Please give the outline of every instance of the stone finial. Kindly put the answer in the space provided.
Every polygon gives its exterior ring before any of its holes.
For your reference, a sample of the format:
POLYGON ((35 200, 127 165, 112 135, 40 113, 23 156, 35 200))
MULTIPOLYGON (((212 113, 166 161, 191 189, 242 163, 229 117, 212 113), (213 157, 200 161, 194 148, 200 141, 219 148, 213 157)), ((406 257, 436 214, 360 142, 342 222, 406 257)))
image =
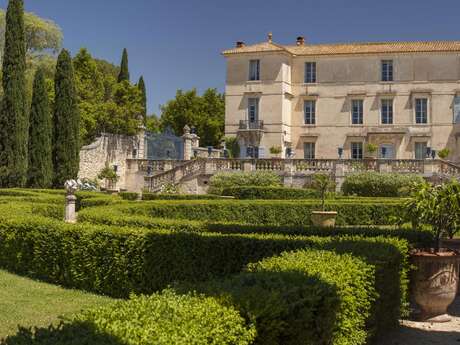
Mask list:
POLYGON ((268 35, 268 42, 271 43, 273 42, 273 36, 272 32, 269 32, 268 35))
POLYGON ((191 129, 190 128, 188 125, 185 125, 183 129, 184 130, 184 134, 190 134, 191 129))

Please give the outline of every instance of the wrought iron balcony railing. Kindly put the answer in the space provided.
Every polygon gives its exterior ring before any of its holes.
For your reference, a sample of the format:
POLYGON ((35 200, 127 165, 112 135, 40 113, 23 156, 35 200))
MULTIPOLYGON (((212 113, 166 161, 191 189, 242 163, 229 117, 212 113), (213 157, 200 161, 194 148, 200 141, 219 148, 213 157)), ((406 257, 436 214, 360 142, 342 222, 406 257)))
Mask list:
POLYGON ((255 121, 245 120, 240 120, 239 127, 240 130, 263 130, 264 124, 264 122, 260 120, 255 121))

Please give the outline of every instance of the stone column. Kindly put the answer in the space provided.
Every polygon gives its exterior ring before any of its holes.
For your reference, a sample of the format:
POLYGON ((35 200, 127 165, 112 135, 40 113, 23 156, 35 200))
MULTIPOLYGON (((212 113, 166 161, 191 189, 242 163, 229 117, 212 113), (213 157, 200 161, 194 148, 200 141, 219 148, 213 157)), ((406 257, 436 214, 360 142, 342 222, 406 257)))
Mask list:
POLYGON ((291 159, 286 159, 284 162, 284 185, 288 187, 292 187, 294 185, 293 184, 294 165, 291 159))
POLYGON ((184 155, 183 159, 186 160, 191 160, 193 156, 192 143, 193 139, 193 135, 191 133, 190 128, 187 124, 184 128, 184 133, 182 137, 184 142, 184 155))
POLYGON ((137 139, 139 144, 138 149, 137 156, 136 158, 140 159, 144 159, 146 158, 145 141, 145 126, 140 126, 139 129, 138 136, 137 134, 137 139))
POLYGON ((335 167, 335 178, 336 188, 336 192, 340 192, 341 190, 341 188, 346 176, 345 171, 345 165, 343 161, 341 160, 340 160, 336 162, 335 167))
POLYGON ((65 222, 70 223, 76 223, 76 207, 75 209, 77 199, 75 195, 69 193, 66 197, 65 216, 65 222))

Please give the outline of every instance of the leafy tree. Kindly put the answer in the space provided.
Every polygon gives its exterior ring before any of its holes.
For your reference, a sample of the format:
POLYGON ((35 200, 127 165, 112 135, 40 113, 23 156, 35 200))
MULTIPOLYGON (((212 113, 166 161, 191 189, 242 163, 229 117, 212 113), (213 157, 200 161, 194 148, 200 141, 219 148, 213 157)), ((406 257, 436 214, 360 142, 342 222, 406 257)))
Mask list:
POLYGON ((104 95, 104 100, 107 101, 110 99, 113 93, 113 88, 117 81, 118 76, 120 72, 120 67, 114 65, 104 60, 98 59, 94 59, 97 65, 98 69, 102 74, 105 92, 104 95))
POLYGON ((147 116, 146 125, 146 129, 151 132, 155 133, 159 133, 161 132, 160 125, 160 119, 154 114, 147 116))
POLYGON ((80 151, 79 128, 80 122, 72 61, 71 57, 68 51, 64 50, 59 55, 56 68, 55 81, 55 96, 54 119, 53 144, 54 182, 55 187, 61 187, 66 180, 77 178, 79 167, 79 149, 80 151))
POLYGON ((51 187, 52 181, 53 166, 52 161, 52 142, 51 137, 52 133, 51 114, 49 105, 48 94, 43 70, 39 69, 36 74, 34 82, 32 105, 30 115, 29 140, 28 159, 29 157, 28 172, 28 186, 34 188, 47 188, 51 187))
POLYGON ((120 72, 118 76, 118 81, 119 83, 123 81, 129 81, 130 79, 129 69, 128 64, 128 53, 126 47, 123 51, 121 64, 120 68, 120 72))
POLYGON ((75 81, 78 98, 78 103, 81 120, 80 131, 81 142, 88 145, 96 137, 98 129, 98 118, 104 110, 105 92, 104 79, 102 74, 99 70, 96 62, 85 48, 82 48, 73 60, 75 75, 75 81))
POLYGON ((25 77, 26 63, 24 17, 24 7, 22 0, 10 0, 8 6, 6 17, 5 46, 3 60, 3 77, 2 82, 4 93, 0 115, 0 184, 4 187, 10 187, 25 186, 27 175, 27 162, 28 118, 26 108, 26 90, 25 77))
POLYGON ((218 146, 223 138, 224 132, 225 103, 223 95, 218 93, 216 89, 209 89, 204 92, 203 96, 198 95, 196 89, 184 92, 179 89, 176 94, 176 98, 170 101, 164 106, 162 106, 161 125, 163 129, 169 126, 179 135, 181 134, 185 125, 194 126, 197 128, 197 133, 201 139, 200 142, 203 146, 218 146))
POLYGON ((142 113, 144 124, 146 124, 147 118, 147 98, 145 82, 144 81, 143 76, 141 76, 137 85, 139 89, 141 92, 141 104, 143 108, 143 113, 142 113))
POLYGON ((239 143, 237 137, 225 137, 224 140, 225 140, 225 144, 229 158, 238 158, 240 155, 240 148, 239 143))

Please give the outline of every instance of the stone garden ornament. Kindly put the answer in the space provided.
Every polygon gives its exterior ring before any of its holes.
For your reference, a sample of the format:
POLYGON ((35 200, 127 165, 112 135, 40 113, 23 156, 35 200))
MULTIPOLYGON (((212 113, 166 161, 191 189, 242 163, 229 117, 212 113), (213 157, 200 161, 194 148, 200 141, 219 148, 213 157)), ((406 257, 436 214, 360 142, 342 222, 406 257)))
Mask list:
POLYGON ((67 195, 66 194, 65 216, 65 222, 70 223, 76 223, 76 211, 75 207, 76 203, 76 199, 75 192, 79 189, 80 184, 75 180, 67 180, 64 185, 67 195))

